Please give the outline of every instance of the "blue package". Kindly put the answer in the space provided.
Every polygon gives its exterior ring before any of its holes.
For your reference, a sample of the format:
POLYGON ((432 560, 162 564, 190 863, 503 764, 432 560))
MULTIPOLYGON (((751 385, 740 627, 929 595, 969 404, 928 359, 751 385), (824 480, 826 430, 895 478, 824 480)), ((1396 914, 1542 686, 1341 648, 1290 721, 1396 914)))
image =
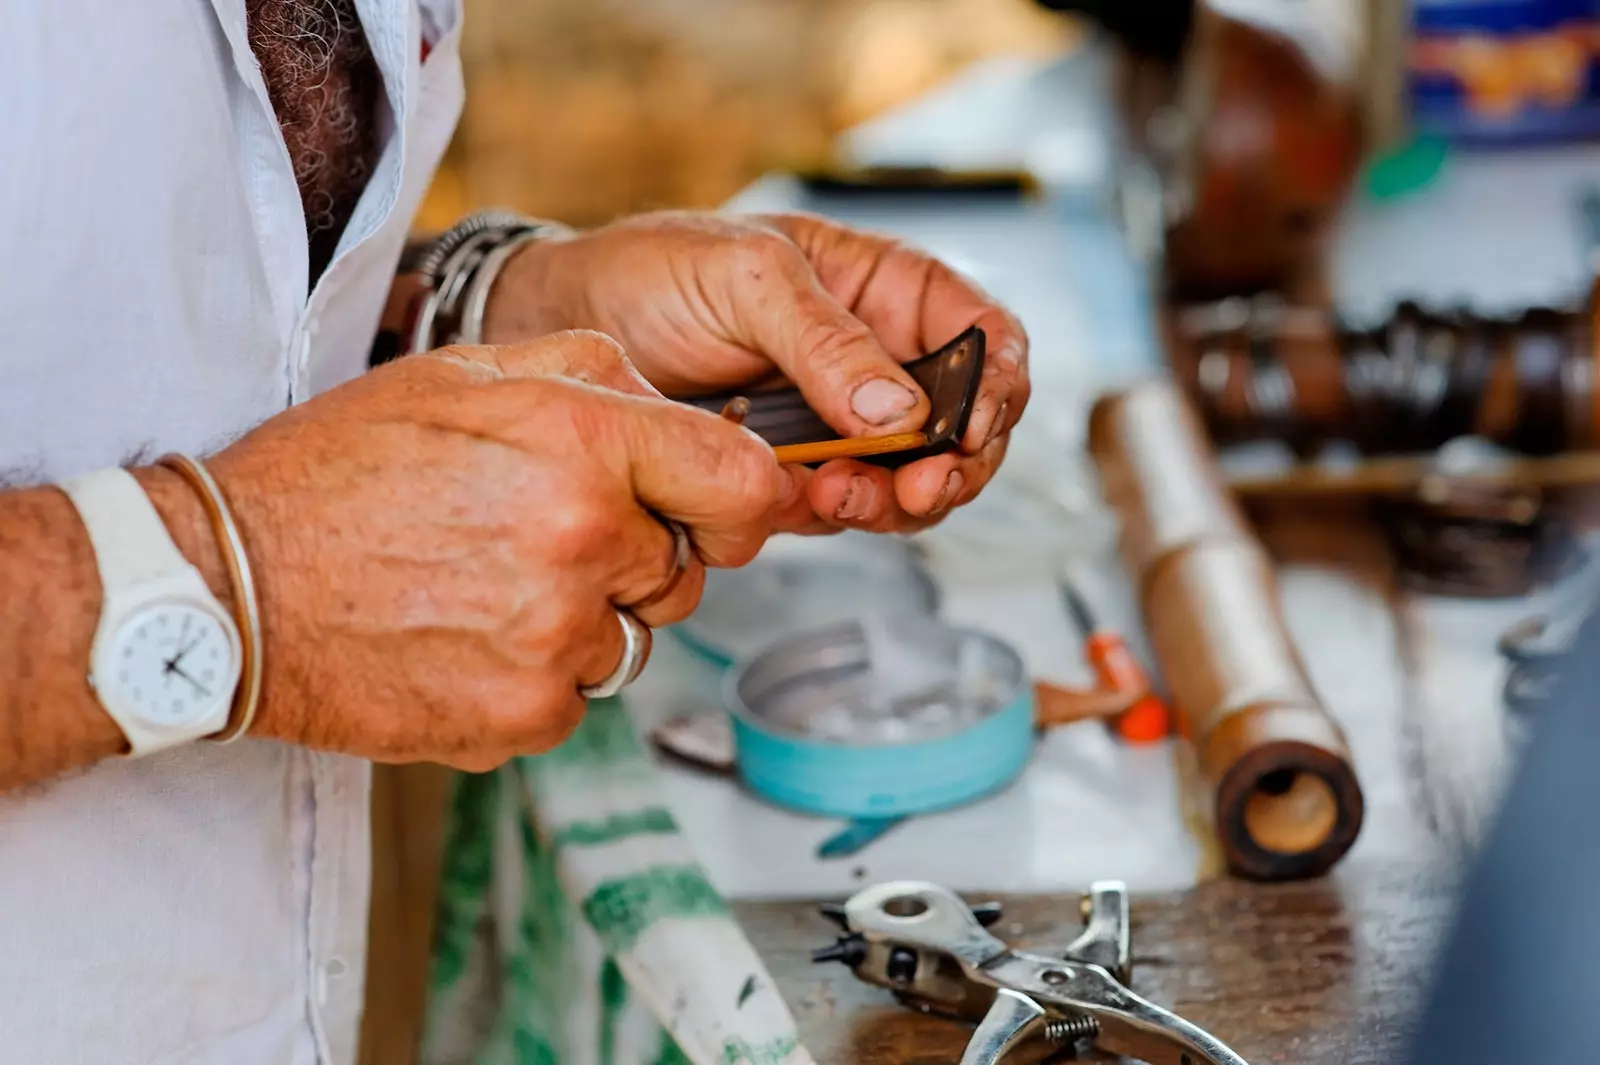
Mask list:
POLYGON ((1418 133, 1443 137, 1458 143, 1507 144, 1572 140, 1600 136, 1600 0, 1413 0, 1412 37, 1407 66, 1408 100, 1413 123, 1418 133))

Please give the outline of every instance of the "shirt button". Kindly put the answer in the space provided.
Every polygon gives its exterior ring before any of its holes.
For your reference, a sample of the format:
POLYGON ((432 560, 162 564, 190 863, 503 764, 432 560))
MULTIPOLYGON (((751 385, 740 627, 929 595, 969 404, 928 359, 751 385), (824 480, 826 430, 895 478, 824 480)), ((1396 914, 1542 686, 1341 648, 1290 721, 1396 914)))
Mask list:
POLYGON ((316 995, 319 1006, 326 1006, 330 992, 330 983, 343 977, 347 971, 347 966, 343 960, 337 957, 329 960, 320 967, 316 975, 316 995))

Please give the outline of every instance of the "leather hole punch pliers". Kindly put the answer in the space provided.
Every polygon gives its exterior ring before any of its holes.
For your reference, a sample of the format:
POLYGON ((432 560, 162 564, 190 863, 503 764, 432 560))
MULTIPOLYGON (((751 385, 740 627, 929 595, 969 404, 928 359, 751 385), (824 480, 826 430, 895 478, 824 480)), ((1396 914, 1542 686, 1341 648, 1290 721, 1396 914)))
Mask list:
POLYGON ((1158 1065, 1247 1065, 1242 1058, 1209 1033, 1133 993, 1127 985, 1131 968, 1127 889, 1120 881, 1098 882, 1082 902, 1086 929, 1058 958, 1013 950, 986 929, 1001 916, 997 904, 971 908, 953 892, 932 883, 907 881, 886 883, 862 890, 842 906, 824 906, 823 913, 845 932, 836 943, 814 953, 814 961, 843 961, 862 980, 892 990, 904 1004, 924 1012, 980 1022, 961 1059, 961 1065, 1013 1065, 1088 1046, 1158 1065))

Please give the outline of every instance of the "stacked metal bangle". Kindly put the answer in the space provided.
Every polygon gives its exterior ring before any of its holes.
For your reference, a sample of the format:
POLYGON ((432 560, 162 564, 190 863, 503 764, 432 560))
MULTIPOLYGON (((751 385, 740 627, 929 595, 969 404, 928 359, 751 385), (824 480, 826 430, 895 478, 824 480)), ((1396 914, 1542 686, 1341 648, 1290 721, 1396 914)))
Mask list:
POLYGON ((234 742, 248 733, 256 717, 262 692, 263 670, 263 633, 258 595, 252 571, 242 538, 225 495, 209 472, 199 461, 180 453, 169 453, 158 460, 160 464, 179 474, 199 497, 213 530, 232 586, 233 612, 241 643, 242 664, 240 681, 227 726, 211 739, 224 744, 234 742))
POLYGON ((415 353, 451 344, 473 344, 482 343, 483 317, 490 290, 500 271, 513 252, 527 243, 566 231, 565 227, 504 211, 487 211, 468 216, 446 233, 410 253, 401 268, 423 275, 427 293, 419 308, 410 331, 407 350, 415 353))

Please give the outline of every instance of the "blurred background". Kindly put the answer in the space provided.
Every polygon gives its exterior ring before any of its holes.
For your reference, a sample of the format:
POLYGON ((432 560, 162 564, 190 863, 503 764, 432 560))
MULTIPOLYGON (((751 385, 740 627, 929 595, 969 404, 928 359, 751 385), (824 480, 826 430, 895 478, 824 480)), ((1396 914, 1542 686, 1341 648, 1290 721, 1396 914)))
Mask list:
POLYGON ((916 96, 975 60, 1002 54, 1041 56, 1069 50, 1080 37, 1075 24, 1026 0, 467 0, 463 51, 469 97, 458 134, 419 219, 423 228, 444 228, 469 209, 495 204, 584 226, 639 209, 716 206, 766 170, 812 167, 827 161, 832 140, 842 130, 916 96))
MULTIPOLYGON (((661 748, 661 798, 710 884, 731 902, 844 898, 869 877, 931 879, 958 890, 1049 896, 1116 874, 1142 894, 1193 888, 1230 870, 1250 880, 1337 877, 1294 916, 1273 897, 1272 943, 1258 945, 1185 893, 1190 956, 1215 969, 1189 987, 1241 988, 1235 1035, 1254 1061, 1401 1061, 1399 1017, 1423 982, 1418 914, 1444 912, 1428 895, 1479 843, 1600 581, 1600 575, 1600 0, 465 0, 466 112, 418 223, 441 230, 472 209, 496 205, 585 227, 650 208, 806 209, 898 237, 963 270, 1018 313, 1032 340, 1029 411, 984 497, 884 557, 843 536, 775 555, 708 590, 684 640, 664 641, 627 701, 636 725, 661 748), (1111 688, 1085 638, 1126 635, 1133 660, 1168 682, 1174 721, 1215 722, 1280 707, 1259 695, 1305 672, 1304 733, 1250 724, 1250 741, 1151 749, 1088 721, 1043 731, 1011 786, 957 809, 845 822, 757 794, 730 771, 738 759, 724 709, 728 663, 821 625, 878 609, 877 573, 906 573, 938 618, 1003 640, 1056 702, 1111 688), (1276 572, 1140 534, 1150 558, 1116 554, 1114 528, 1234 528, 1222 497, 1188 489, 1227 483, 1276 572), (1309 734, 1329 803, 1289 803, 1306 845, 1284 852, 1224 804, 1304 794, 1275 767, 1306 765, 1309 734), (1152 375, 1176 385, 1195 430, 1127 389, 1152 375), (727 752, 717 773, 670 743, 719 726, 727 752), (1086 449, 1088 409, 1107 400, 1138 412, 1086 449), (1334 945, 1308 990, 1288 942, 1334 945), (797 588, 822 586, 829 618, 795 608, 797 588), (830 182, 795 178, 841 163, 856 168, 830 182), (1102 465, 1128 490, 1102 498, 1102 465), (1281 982, 1258 964, 1267 955, 1287 960, 1281 982), (1182 580, 1151 580, 1182 553, 1182 580), (1068 583, 1093 609, 1063 609, 1068 583)), ((363 1061, 410 1062, 427 1019, 432 1065, 513 1061, 475 1054, 476 1035, 547 1041, 555 1027, 492 952, 561 973, 564 986, 604 987, 599 957, 544 959, 544 926, 499 913, 478 967, 428 986, 434 895, 471 907, 490 897, 480 822, 447 804, 449 779, 422 768, 376 776, 373 929, 363 1061)), ((786 971, 790 1001, 828 1004, 805 1038, 857 1023, 804 964, 786 971)), ((570 1009, 573 1060, 600 1060, 594 1015, 570 1009)), ((498 868, 555 875, 496 831, 498 868)), ((612 1065, 667 1062, 642 1038, 627 1052, 612 1065)), ((507 815, 538 821, 538 802, 507 815)))

